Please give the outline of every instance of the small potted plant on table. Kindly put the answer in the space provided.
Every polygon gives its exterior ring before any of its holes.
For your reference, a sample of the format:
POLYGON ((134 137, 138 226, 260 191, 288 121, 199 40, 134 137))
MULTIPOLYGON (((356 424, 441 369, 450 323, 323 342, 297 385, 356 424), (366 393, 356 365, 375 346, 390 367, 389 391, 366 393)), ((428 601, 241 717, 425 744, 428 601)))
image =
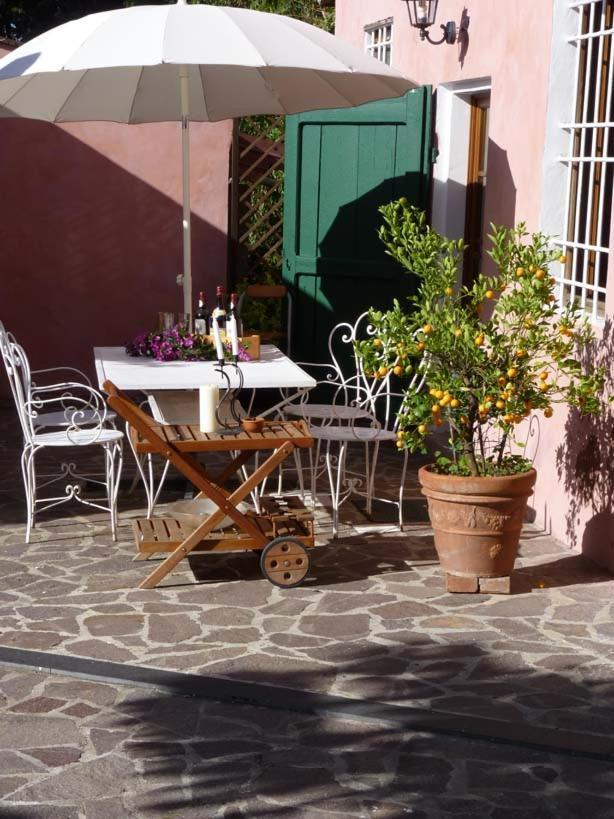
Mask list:
POLYGON ((550 419, 558 402, 574 406, 584 413, 598 412, 604 372, 582 364, 585 351, 593 338, 591 327, 572 302, 560 307, 554 294, 555 282, 548 269, 551 262, 566 263, 540 232, 528 236, 523 223, 515 228, 492 227, 490 255, 497 271, 491 275, 480 274, 468 288, 456 284, 465 243, 446 239, 428 227, 424 214, 402 199, 379 208, 385 220, 379 234, 389 254, 418 278, 418 290, 405 307, 396 301, 390 312, 371 311, 373 339, 356 344, 366 374, 387 374, 391 369, 401 381, 421 366, 425 377, 422 391, 406 390, 397 417, 397 448, 426 453, 426 436, 442 427, 449 432, 447 455, 437 453, 434 464, 420 468, 419 479, 427 500, 439 559, 446 576, 448 590, 463 592, 492 591, 508 592, 528 498, 532 493, 537 474, 523 454, 513 454, 514 432, 534 412, 550 419))

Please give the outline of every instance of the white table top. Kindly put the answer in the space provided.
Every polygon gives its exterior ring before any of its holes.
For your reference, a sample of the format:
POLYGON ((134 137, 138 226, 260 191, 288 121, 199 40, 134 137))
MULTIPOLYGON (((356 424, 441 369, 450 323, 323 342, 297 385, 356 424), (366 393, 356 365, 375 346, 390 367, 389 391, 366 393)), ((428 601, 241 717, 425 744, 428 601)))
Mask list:
MULTIPOLYGON (((128 356, 123 347, 94 347, 94 354, 98 382, 100 389, 106 380, 111 380, 119 390, 140 390, 144 392, 166 390, 195 389, 204 384, 217 384, 221 389, 228 384, 215 370, 216 362, 186 362, 182 361, 160 362, 150 358, 128 356)), ((244 387, 248 389, 269 388, 311 388, 315 386, 315 380, 273 345, 261 345, 261 360, 238 363, 244 375, 244 387)), ((234 367, 227 367, 231 380, 231 385, 236 386, 238 382, 234 367)))

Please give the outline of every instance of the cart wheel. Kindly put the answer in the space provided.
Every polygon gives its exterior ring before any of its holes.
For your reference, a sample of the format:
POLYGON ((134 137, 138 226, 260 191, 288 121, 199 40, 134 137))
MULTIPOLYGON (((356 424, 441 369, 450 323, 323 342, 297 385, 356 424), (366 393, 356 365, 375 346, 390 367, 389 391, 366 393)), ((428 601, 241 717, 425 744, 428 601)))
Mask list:
POLYGON ((263 575, 274 585, 286 588, 300 585, 310 570, 310 557, 308 551, 299 540, 291 537, 278 537, 270 542, 262 551, 260 565, 263 575))

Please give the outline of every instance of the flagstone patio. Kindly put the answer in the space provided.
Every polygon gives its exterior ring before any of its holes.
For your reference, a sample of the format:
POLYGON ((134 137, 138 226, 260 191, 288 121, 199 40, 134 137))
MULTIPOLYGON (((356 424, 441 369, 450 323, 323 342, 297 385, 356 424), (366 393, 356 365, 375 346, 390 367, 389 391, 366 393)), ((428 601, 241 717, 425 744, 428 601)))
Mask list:
MULTIPOLYGON (((446 594, 425 512, 415 486, 408 488, 408 530, 401 535, 392 524, 370 522, 353 503, 343 506, 344 527, 339 541, 330 542, 330 520, 325 508, 318 507, 318 541, 308 582, 296 589, 278 589, 260 576, 257 555, 195 556, 181 564, 157 590, 137 589, 150 564, 135 561, 130 521, 143 513, 144 495, 122 493, 119 543, 112 543, 105 515, 64 506, 42 518, 29 546, 24 545, 24 507, 17 465, 19 438, 10 412, 1 415, 3 469, 0 490, 0 646, 235 679, 478 717, 608 737, 614 732, 613 578, 536 529, 528 526, 523 535, 517 576, 519 592, 508 597, 446 594)), ((391 486, 397 466, 394 453, 383 461, 378 476, 379 487, 391 486)), ((183 496, 184 484, 171 481, 162 501, 166 503, 183 496)))
POLYGON ((0 667, 0 814, 7 819, 121 819, 128 817, 176 817, 180 819, 379 819, 467 817, 484 819, 575 819, 584 815, 599 819, 614 816, 612 763, 457 737, 435 736, 373 721, 350 721, 325 715, 310 716, 238 704, 219 703, 160 692, 0 667))

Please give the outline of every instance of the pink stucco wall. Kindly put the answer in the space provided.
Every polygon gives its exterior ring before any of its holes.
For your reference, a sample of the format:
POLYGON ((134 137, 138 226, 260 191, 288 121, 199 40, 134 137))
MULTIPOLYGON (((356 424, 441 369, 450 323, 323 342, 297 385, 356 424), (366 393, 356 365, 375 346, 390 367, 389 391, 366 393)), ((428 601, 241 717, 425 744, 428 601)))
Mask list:
MULTIPOLYGON (((182 294, 174 279, 182 270, 180 125, 176 123, 129 126, 107 123, 86 123, 58 126, 35 121, 3 119, 0 126, 0 320, 22 341, 36 368, 69 363, 93 374, 93 346, 122 344, 141 330, 155 326, 159 310, 182 310, 182 294)), ((191 124, 191 193, 193 220, 193 290, 206 289, 212 299, 216 283, 225 283, 227 269, 228 168, 232 123, 191 124)), ((0 392, 7 392, 6 379, 0 376, 0 392)))
MULTIPOLYGON (((466 6, 470 20, 466 47, 422 43, 416 30, 409 27, 405 5, 398 0, 337 0, 337 35, 360 46, 363 41, 363 26, 393 16, 393 65, 420 84, 438 84, 491 77, 490 137, 484 224, 525 220, 530 230, 539 228, 543 191, 542 187, 552 29, 552 1, 509 3, 475 0, 466 6)), ((593 421, 580 420, 558 407, 551 421, 541 418, 536 462, 538 480, 532 504, 537 524, 614 572, 614 414, 604 406, 603 414, 593 421)), ((437 25, 451 19, 458 23, 464 5, 453 0, 440 0, 437 25)), ((608 322, 597 356, 610 372, 614 349, 614 336, 608 322)), ((614 287, 609 287, 607 314, 614 317, 614 287)), ((614 384, 610 375, 609 388, 614 394, 614 384)), ((614 252, 614 230, 610 233, 614 252)))
MULTIPOLYGON (((394 17, 392 65, 420 84, 437 84, 491 76, 492 82, 489 133, 491 144, 485 207, 486 223, 508 216, 509 210, 500 209, 515 192, 515 212, 510 216, 528 221, 529 227, 538 227, 541 200, 541 166, 545 131, 549 62, 548 46, 551 34, 551 0, 542 0, 538 3, 494 3, 490 0, 474 0, 469 6, 468 44, 464 55, 459 44, 434 46, 420 41, 418 32, 410 27, 404 3, 399 0, 336 0, 336 35, 362 46, 364 25, 390 17, 394 17)), ((450 19, 459 23, 463 5, 455 0, 439 0, 437 25, 450 19)), ((433 32, 433 38, 440 38, 438 30, 433 32)))

